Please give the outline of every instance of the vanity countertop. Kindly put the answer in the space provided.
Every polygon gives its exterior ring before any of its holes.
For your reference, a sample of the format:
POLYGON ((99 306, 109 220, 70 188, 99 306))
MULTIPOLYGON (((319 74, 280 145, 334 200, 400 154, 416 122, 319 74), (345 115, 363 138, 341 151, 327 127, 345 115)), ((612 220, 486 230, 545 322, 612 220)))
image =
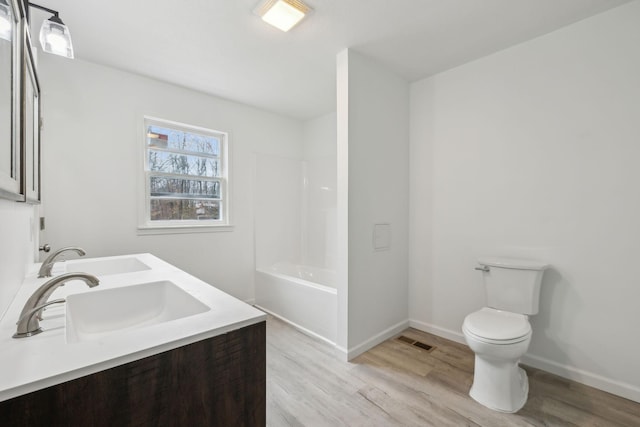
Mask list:
MULTIPOLYGON (((150 270, 99 276, 100 285, 90 289, 82 281, 71 281, 54 291, 49 300, 64 298, 69 295, 153 282, 170 281, 207 306, 207 311, 167 322, 98 335, 93 339, 76 342, 68 341, 66 331, 66 304, 58 304, 47 307, 40 324, 44 332, 28 338, 17 339, 11 338, 16 329, 16 322, 25 303, 32 293, 48 279, 36 279, 38 264, 34 265, 0 322, 0 402, 5 400, 183 346, 264 321, 267 317, 264 313, 150 254, 137 254, 117 257, 97 258, 93 260, 115 260, 126 257, 132 257, 149 266, 150 270)), ((54 276, 64 272, 70 267, 77 269, 81 264, 92 260, 81 259, 57 264, 53 269, 54 276)))

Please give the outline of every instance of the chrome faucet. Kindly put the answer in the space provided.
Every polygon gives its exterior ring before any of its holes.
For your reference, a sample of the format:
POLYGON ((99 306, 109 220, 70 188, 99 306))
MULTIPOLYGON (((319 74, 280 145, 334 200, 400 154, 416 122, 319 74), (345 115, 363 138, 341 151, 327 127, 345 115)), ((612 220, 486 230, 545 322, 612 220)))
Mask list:
POLYGON ((61 299, 47 301, 54 290, 68 282, 74 280, 82 280, 90 287, 94 287, 98 285, 99 281, 95 276, 85 273, 79 273, 75 272, 61 275, 49 280, 37 289, 26 302, 17 323, 17 330, 12 338, 21 338, 28 337, 43 332, 38 322, 42 319, 40 315, 43 308, 49 305, 59 303, 63 303, 67 300, 61 299))
POLYGON ((46 258, 42 264, 38 273, 38 278, 51 277, 51 271, 54 264, 57 258, 63 253, 67 251, 74 251, 80 256, 86 255, 86 252, 82 248, 76 247, 64 247, 54 252, 46 258))

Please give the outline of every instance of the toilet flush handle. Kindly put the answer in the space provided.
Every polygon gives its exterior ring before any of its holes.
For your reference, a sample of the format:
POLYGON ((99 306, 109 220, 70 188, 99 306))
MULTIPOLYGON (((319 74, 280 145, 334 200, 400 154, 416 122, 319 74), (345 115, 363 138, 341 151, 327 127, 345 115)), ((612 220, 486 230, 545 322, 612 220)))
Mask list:
POLYGON ((484 266, 476 267, 475 266, 475 270, 486 272, 489 272, 490 270, 489 266, 483 265, 484 266))

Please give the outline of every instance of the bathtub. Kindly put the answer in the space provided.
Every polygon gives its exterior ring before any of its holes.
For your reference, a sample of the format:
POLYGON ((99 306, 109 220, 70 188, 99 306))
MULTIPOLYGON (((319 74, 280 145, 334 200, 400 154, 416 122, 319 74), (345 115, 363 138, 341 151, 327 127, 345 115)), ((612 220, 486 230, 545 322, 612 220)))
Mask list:
POLYGON ((306 333, 335 345, 337 329, 337 292, 335 286, 335 272, 315 267, 285 263, 278 263, 264 269, 257 269, 255 273, 255 306, 287 322, 306 333))

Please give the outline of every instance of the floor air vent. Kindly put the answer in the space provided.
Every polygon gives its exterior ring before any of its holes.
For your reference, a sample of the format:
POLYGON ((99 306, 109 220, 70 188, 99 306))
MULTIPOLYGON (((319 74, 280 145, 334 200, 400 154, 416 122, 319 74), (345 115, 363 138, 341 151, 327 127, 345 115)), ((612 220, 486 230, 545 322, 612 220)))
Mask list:
POLYGON ((396 339, 407 344, 420 348, 429 352, 436 348, 432 346, 405 336, 400 336, 396 339))

